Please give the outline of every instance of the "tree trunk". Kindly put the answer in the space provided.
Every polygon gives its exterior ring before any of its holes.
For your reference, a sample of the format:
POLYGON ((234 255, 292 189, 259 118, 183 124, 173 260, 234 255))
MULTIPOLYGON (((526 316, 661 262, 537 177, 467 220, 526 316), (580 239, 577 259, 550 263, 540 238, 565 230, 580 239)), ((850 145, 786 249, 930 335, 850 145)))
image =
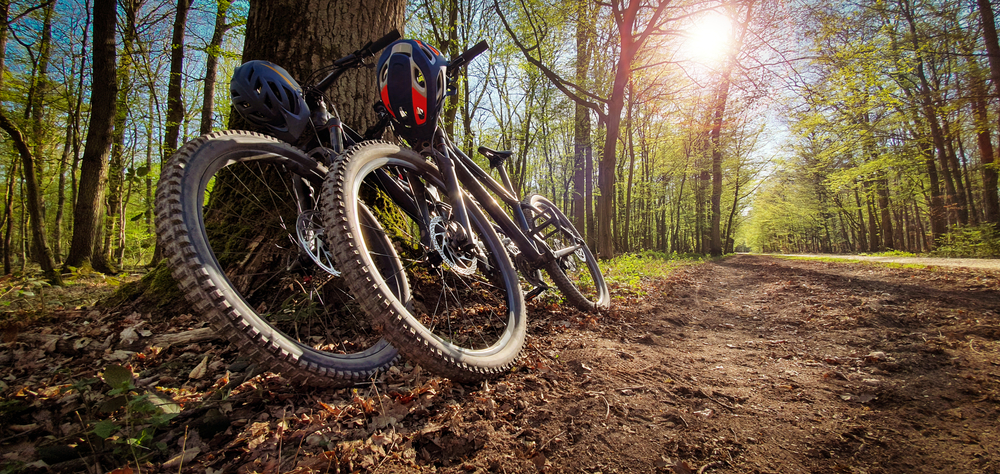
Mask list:
MULTIPOLYGON (((995 158, 995 152, 992 142, 987 105, 989 99, 982 73, 975 61, 970 61, 972 72, 970 80, 970 87, 972 91, 972 110, 976 128, 976 138, 979 151, 982 172, 983 186, 983 201, 984 221, 995 225, 1000 226, 1000 199, 998 199, 998 173, 994 166, 995 158)), ((989 0, 981 0, 986 2, 986 6, 989 7, 989 0)))
POLYGON ((14 189, 18 180, 19 172, 19 164, 17 160, 12 158, 8 173, 8 178, 5 196, 5 204, 4 221, 6 225, 3 237, 3 256, 4 274, 10 275, 12 271, 11 261, 12 248, 12 236, 14 216, 13 217, 14 199, 14 189))
POLYGON ((116 71, 115 29, 117 20, 115 0, 95 0, 93 10, 93 37, 94 41, 92 67, 93 84, 91 94, 91 119, 81 164, 79 187, 74 213, 74 227, 70 252, 64 266, 80 267, 89 263, 95 270, 107 272, 111 269, 99 250, 95 251, 97 238, 102 227, 105 184, 107 177, 107 161, 112 137, 118 90, 116 71))
POLYGON ((629 87, 629 104, 627 113, 628 117, 627 126, 628 168, 628 174, 625 191, 626 195, 624 210, 624 217, 621 222, 622 232, 621 230, 622 240, 621 249, 626 252, 631 251, 633 246, 631 240, 631 231, 634 227, 631 222, 632 210, 632 200, 634 181, 635 160, 634 129, 635 124, 633 115, 635 104, 634 88, 630 82, 629 87))
POLYGON ((8 19, 10 0, 0 0, 0 90, 4 90, 5 60, 5 56, 7 41, 8 19))
MULTIPOLYGON (((996 26, 996 17, 992 8, 991 0, 977 0, 983 30, 983 34, 993 85, 996 90, 995 96, 1000 98, 1000 46, 996 26)), ((984 187, 987 193, 987 205, 991 205, 992 209, 986 212, 992 213, 993 219, 986 218, 1000 230, 1000 211, 997 204, 997 170, 983 161, 984 167, 984 187)))
POLYGON ((888 180, 883 177, 875 183, 877 191, 878 205, 881 215, 881 224, 882 244, 883 250, 890 250, 895 249, 894 238, 889 200, 888 180))
POLYGON ((231 25, 226 23, 228 10, 233 0, 217 0, 217 9, 212 39, 207 47, 206 70, 203 94, 203 104, 201 113, 200 134, 205 135, 213 130, 214 98, 216 86, 218 63, 218 59, 221 54, 221 47, 226 33, 231 25))
POLYGON ((184 32, 191 0, 178 0, 171 41, 170 70, 168 83, 167 104, 164 149, 164 162, 177 149, 180 123, 184 118, 184 107, 181 94, 184 52, 184 32))
POLYGON ((38 184, 33 155, 19 128, 0 109, 0 128, 7 132, 21 156, 27 197, 27 207, 30 215, 34 258, 40 265, 43 272, 52 285, 62 285, 61 277, 55 266, 50 249, 47 244, 44 220, 41 215, 41 195, 38 184))
POLYGON ((858 246, 857 251, 861 253, 869 252, 868 241, 866 237, 867 233, 865 229, 865 221, 864 219, 862 203, 858 189, 855 186, 854 191, 854 195, 857 208, 858 230, 858 235, 857 239, 858 246))
MULTIPOLYGON (((587 154, 592 149, 590 111, 584 104, 576 103, 575 108, 574 131, 574 188, 571 213, 575 227, 588 239, 592 236, 588 235, 587 220, 587 201, 589 197, 587 190, 588 184, 592 177, 587 174, 587 154)), ((583 84, 586 79, 590 63, 590 51, 591 37, 588 33, 592 25, 588 24, 588 1, 580 0, 578 6, 576 29, 576 52, 575 79, 577 84, 583 84)))
POLYGON ((721 225, 722 166, 722 152, 721 133, 730 87, 730 75, 734 64, 730 63, 723 75, 717 91, 712 111, 712 124, 710 132, 711 156, 711 172, 712 188, 710 200, 711 204, 710 242, 709 251, 712 256, 722 256, 721 225))
MULTIPOLYGON (((283 66, 295 79, 302 80, 315 71, 370 41, 380 38, 394 28, 402 28, 405 3, 401 0, 386 0, 374 2, 361 0, 352 0, 333 2, 318 0, 251 0, 248 15, 243 55, 243 61, 255 59, 269 60, 283 66), (297 25, 289 31, 288 25, 297 25)), ((363 130, 375 122, 376 117, 371 105, 377 96, 374 72, 369 69, 359 69, 345 75, 328 94, 338 107, 343 121, 357 130, 363 130)))

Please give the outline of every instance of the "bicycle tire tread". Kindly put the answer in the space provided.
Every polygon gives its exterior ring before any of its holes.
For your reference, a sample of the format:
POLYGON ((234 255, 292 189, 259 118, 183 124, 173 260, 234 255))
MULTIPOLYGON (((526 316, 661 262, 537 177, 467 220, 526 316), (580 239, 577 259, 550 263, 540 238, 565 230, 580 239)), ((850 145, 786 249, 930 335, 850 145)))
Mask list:
MULTIPOLYGON (((171 273, 194 310, 207 316, 210 325, 215 331, 237 347, 238 351, 256 361, 262 368, 281 373, 289 382, 313 386, 330 388, 348 386, 371 377, 374 372, 362 371, 336 371, 310 363, 286 351, 244 319, 228 301, 222 291, 212 281, 187 233, 180 196, 185 169, 195 152, 208 141, 232 135, 233 131, 222 131, 208 134, 191 141, 175 153, 164 169, 156 194, 156 227, 171 273)), ((244 134, 265 138, 270 137, 252 132, 238 132, 244 134)))

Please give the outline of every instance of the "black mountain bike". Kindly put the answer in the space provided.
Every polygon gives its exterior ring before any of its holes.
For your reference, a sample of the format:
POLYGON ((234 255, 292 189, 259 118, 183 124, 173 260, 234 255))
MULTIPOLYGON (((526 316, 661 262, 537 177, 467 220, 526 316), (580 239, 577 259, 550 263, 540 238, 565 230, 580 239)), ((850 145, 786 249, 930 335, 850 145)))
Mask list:
MULTIPOLYGON (((264 134, 234 130, 211 133, 187 143, 164 165, 156 196, 156 226, 171 272, 195 310, 208 316, 213 328, 269 370, 279 371, 293 381, 322 386, 342 385, 367 379, 394 363, 399 354, 373 327, 338 275, 325 242, 317 208, 317 196, 333 158, 346 147, 365 139, 328 112, 323 92, 348 70, 370 66, 374 55, 400 36, 396 31, 334 62, 325 78, 303 91, 311 116, 311 124, 298 147, 264 134)), ((404 268, 386 235, 366 231, 378 225, 375 217, 364 209, 354 217, 364 226, 357 236, 377 255, 368 260, 374 269, 386 274, 400 273, 404 268)), ((385 291, 401 301, 411 298, 406 280, 388 284, 385 291)), ((380 134, 387 124, 381 123, 370 132, 380 134)))
MULTIPOLYGON (((410 149, 386 142, 366 142, 353 147, 335 160, 323 188, 321 209, 329 244, 353 294, 395 347, 425 368, 460 381, 474 381, 508 370, 521 352, 526 334, 525 306, 518 271, 535 287, 530 296, 549 287, 538 270, 543 269, 572 305, 590 311, 608 308, 611 297, 595 257, 570 221, 553 203, 541 196, 517 197, 503 163, 513 153, 479 148, 500 175, 499 183, 457 147, 439 126, 432 141, 419 149, 410 149), (402 261, 401 269, 378 264, 381 259, 396 260, 402 261), (382 244, 387 240, 395 243, 390 250, 382 244), (510 208, 509 214, 498 200, 510 208)), ((488 48, 484 41, 451 61, 447 69, 450 82, 460 67, 488 48)))

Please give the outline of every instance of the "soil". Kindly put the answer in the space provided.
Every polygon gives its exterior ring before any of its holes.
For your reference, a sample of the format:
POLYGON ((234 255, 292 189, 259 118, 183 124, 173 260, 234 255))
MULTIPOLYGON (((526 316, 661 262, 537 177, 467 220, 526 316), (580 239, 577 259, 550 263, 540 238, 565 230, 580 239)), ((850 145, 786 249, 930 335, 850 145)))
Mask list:
POLYGON ((7 324, 1 349, 0 452, 9 472, 141 472, 230 473, 384 472, 765 473, 836 472, 855 473, 1000 473, 1000 272, 948 267, 895 268, 880 264, 791 260, 766 256, 742 255, 680 268, 667 278, 615 289, 613 310, 593 317, 546 299, 531 303, 529 341, 517 370, 499 379, 476 385, 458 385, 403 362, 373 383, 345 389, 321 390, 290 386, 275 374, 258 374, 217 338, 150 349, 148 342, 162 333, 190 331, 205 326, 195 315, 170 316, 73 308, 39 317, 28 326, 7 324), (98 377, 114 380, 116 363, 132 370, 134 386, 123 399, 98 377), (177 414, 167 422, 158 410, 142 411, 144 399, 177 414), (141 444, 148 447, 129 447, 152 422, 161 422, 141 444))

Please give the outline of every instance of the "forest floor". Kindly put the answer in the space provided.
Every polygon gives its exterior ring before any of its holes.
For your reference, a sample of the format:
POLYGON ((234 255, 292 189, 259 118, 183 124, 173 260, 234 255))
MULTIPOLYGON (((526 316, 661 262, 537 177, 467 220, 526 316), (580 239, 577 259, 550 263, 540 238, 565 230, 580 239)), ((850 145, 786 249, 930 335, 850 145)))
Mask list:
POLYGON ((72 306, 17 324, 6 318, 0 352, 0 472, 229 473, 385 472, 762 473, 834 472, 857 473, 1000 473, 1000 272, 938 266, 910 268, 880 264, 787 259, 754 255, 739 255, 680 267, 668 277, 614 289, 613 309, 595 318, 549 301, 535 301, 529 311, 530 329, 525 355, 513 372, 488 383, 461 386, 402 362, 375 382, 350 389, 320 390, 291 386, 274 374, 260 374, 221 340, 201 337, 197 342, 163 342, 166 333, 190 334, 205 326, 195 315, 143 314, 72 306), (104 380, 130 379, 133 372, 135 388, 123 395, 111 390, 104 380), (176 415, 169 420, 142 402, 149 401, 176 415), (144 439, 141 430, 153 423, 161 424, 144 439))

